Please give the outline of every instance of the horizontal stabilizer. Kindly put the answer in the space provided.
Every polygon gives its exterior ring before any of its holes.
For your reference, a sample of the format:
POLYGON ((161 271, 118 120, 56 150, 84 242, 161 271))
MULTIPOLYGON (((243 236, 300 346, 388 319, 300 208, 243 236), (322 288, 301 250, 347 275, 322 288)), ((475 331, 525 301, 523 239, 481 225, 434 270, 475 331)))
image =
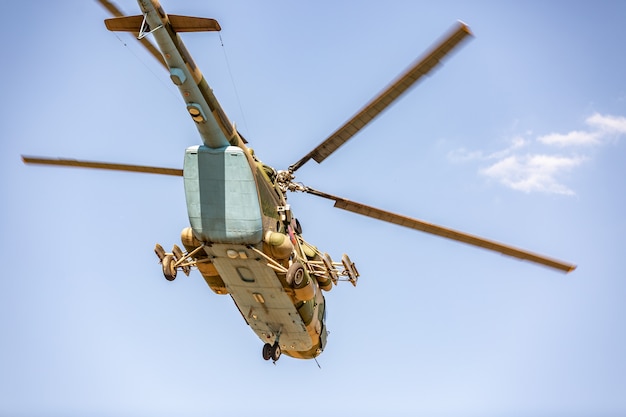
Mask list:
MULTIPOLYGON (((169 20, 171 25, 175 32, 192 32, 215 31, 219 31, 222 29, 216 19, 174 15, 169 15, 169 20)), ((108 30, 113 31, 117 31, 139 33, 141 28, 144 17, 140 14, 135 16, 127 16, 105 19, 105 24, 108 30)))
POLYGON ((130 32, 139 33, 143 20, 143 16, 139 15, 135 16, 127 16, 105 19, 105 25, 109 31, 115 31, 130 32))
POLYGON ((191 32, 214 31, 221 31, 221 28, 217 20, 209 18, 192 17, 175 15, 169 15, 169 19, 172 26, 176 32, 191 32))

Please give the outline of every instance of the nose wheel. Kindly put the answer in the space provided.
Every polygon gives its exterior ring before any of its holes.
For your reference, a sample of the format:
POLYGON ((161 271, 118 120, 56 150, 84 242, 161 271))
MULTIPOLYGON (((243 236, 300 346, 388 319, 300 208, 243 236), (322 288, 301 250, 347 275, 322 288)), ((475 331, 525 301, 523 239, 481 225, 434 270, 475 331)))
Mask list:
POLYGON ((281 349, 277 341, 273 344, 265 343, 262 350, 262 355, 264 360, 268 360, 272 359, 274 363, 275 362, 280 358, 281 354, 281 349))

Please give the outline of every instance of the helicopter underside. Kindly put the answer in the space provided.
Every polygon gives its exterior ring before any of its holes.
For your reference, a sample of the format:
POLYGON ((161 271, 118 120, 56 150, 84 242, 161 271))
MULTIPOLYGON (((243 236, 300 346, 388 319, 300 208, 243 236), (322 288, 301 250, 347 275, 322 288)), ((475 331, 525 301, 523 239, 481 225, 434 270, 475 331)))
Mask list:
POLYGON ((267 261, 260 256, 248 246, 227 244, 212 244, 204 249, 222 278, 228 292, 239 309, 244 319, 262 341, 272 344, 277 341, 284 353, 289 355, 289 351, 305 352, 311 350, 313 342, 301 317, 293 303, 292 299, 286 291, 281 280, 274 270, 267 265, 267 261))
MULTIPOLYGON (((281 352, 299 358, 313 358, 322 351, 320 336, 323 332, 322 323, 312 317, 323 300, 315 299, 315 289, 308 299, 296 300, 291 286, 287 282, 285 265, 267 257, 262 250, 267 249, 267 242, 263 242, 263 233, 276 234, 275 229, 280 218, 278 208, 281 204, 279 200, 272 198, 264 202, 260 201, 257 180, 266 181, 256 177, 243 147, 229 146, 215 149, 204 146, 192 146, 186 150, 184 166, 185 193, 190 224, 194 238, 203 243, 203 251, 207 253, 196 264, 214 292, 221 294, 229 293, 247 324, 264 343, 264 358, 278 358, 281 352), (269 216, 260 209, 262 204, 269 204, 273 209, 273 216, 269 216)), ((294 261, 297 257, 290 243, 287 257, 294 255, 294 261)), ((175 258, 183 259, 184 255, 175 258)))

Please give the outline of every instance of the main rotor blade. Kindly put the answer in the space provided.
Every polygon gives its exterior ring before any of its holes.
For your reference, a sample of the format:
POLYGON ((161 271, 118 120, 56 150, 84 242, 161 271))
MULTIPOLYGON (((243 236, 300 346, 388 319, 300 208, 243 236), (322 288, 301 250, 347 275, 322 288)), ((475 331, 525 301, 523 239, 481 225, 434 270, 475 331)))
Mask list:
MULTIPOLYGON (((156 46, 150 42, 147 38, 137 39, 147 50, 151 55, 155 57, 164 68, 169 71, 166 63, 162 55, 156 46)), ((106 0, 96 0, 115 17, 122 17, 126 16, 113 2, 106 0)), ((141 29, 138 27, 137 32, 141 29)))
POLYGON ((22 156, 23 163, 30 164, 62 166, 88 168, 121 171, 156 174, 175 176, 183 176, 183 170, 179 169, 167 168, 148 166, 108 163, 88 161, 83 161, 71 159, 62 159, 22 156))
POLYGON ((473 235, 440 226, 420 220, 403 216, 372 207, 359 203, 354 202, 306 187, 305 192, 335 201, 334 207, 340 208, 345 210, 380 220, 417 230, 494 251, 499 252, 505 255, 532 262, 562 271, 566 273, 573 271, 576 267, 576 265, 571 264, 541 255, 473 235))
POLYGON ((369 123, 389 106, 407 90, 431 70, 464 39, 472 33, 465 23, 459 21, 442 40, 435 44, 428 53, 411 66, 393 82, 376 96, 364 107, 329 137, 309 153, 297 162, 289 167, 290 172, 294 172, 311 159, 320 163, 369 123))

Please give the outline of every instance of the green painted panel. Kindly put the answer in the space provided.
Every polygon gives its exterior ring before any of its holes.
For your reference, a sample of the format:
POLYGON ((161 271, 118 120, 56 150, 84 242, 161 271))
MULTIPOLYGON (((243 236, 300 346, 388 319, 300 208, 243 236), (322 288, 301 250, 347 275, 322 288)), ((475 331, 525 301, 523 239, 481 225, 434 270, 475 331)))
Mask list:
POLYGON ((256 184, 245 154, 241 148, 232 146, 216 149, 200 146, 187 148, 184 164, 184 182, 189 220, 194 233, 200 240, 217 243, 257 244, 262 238, 262 223, 261 212, 256 184))

